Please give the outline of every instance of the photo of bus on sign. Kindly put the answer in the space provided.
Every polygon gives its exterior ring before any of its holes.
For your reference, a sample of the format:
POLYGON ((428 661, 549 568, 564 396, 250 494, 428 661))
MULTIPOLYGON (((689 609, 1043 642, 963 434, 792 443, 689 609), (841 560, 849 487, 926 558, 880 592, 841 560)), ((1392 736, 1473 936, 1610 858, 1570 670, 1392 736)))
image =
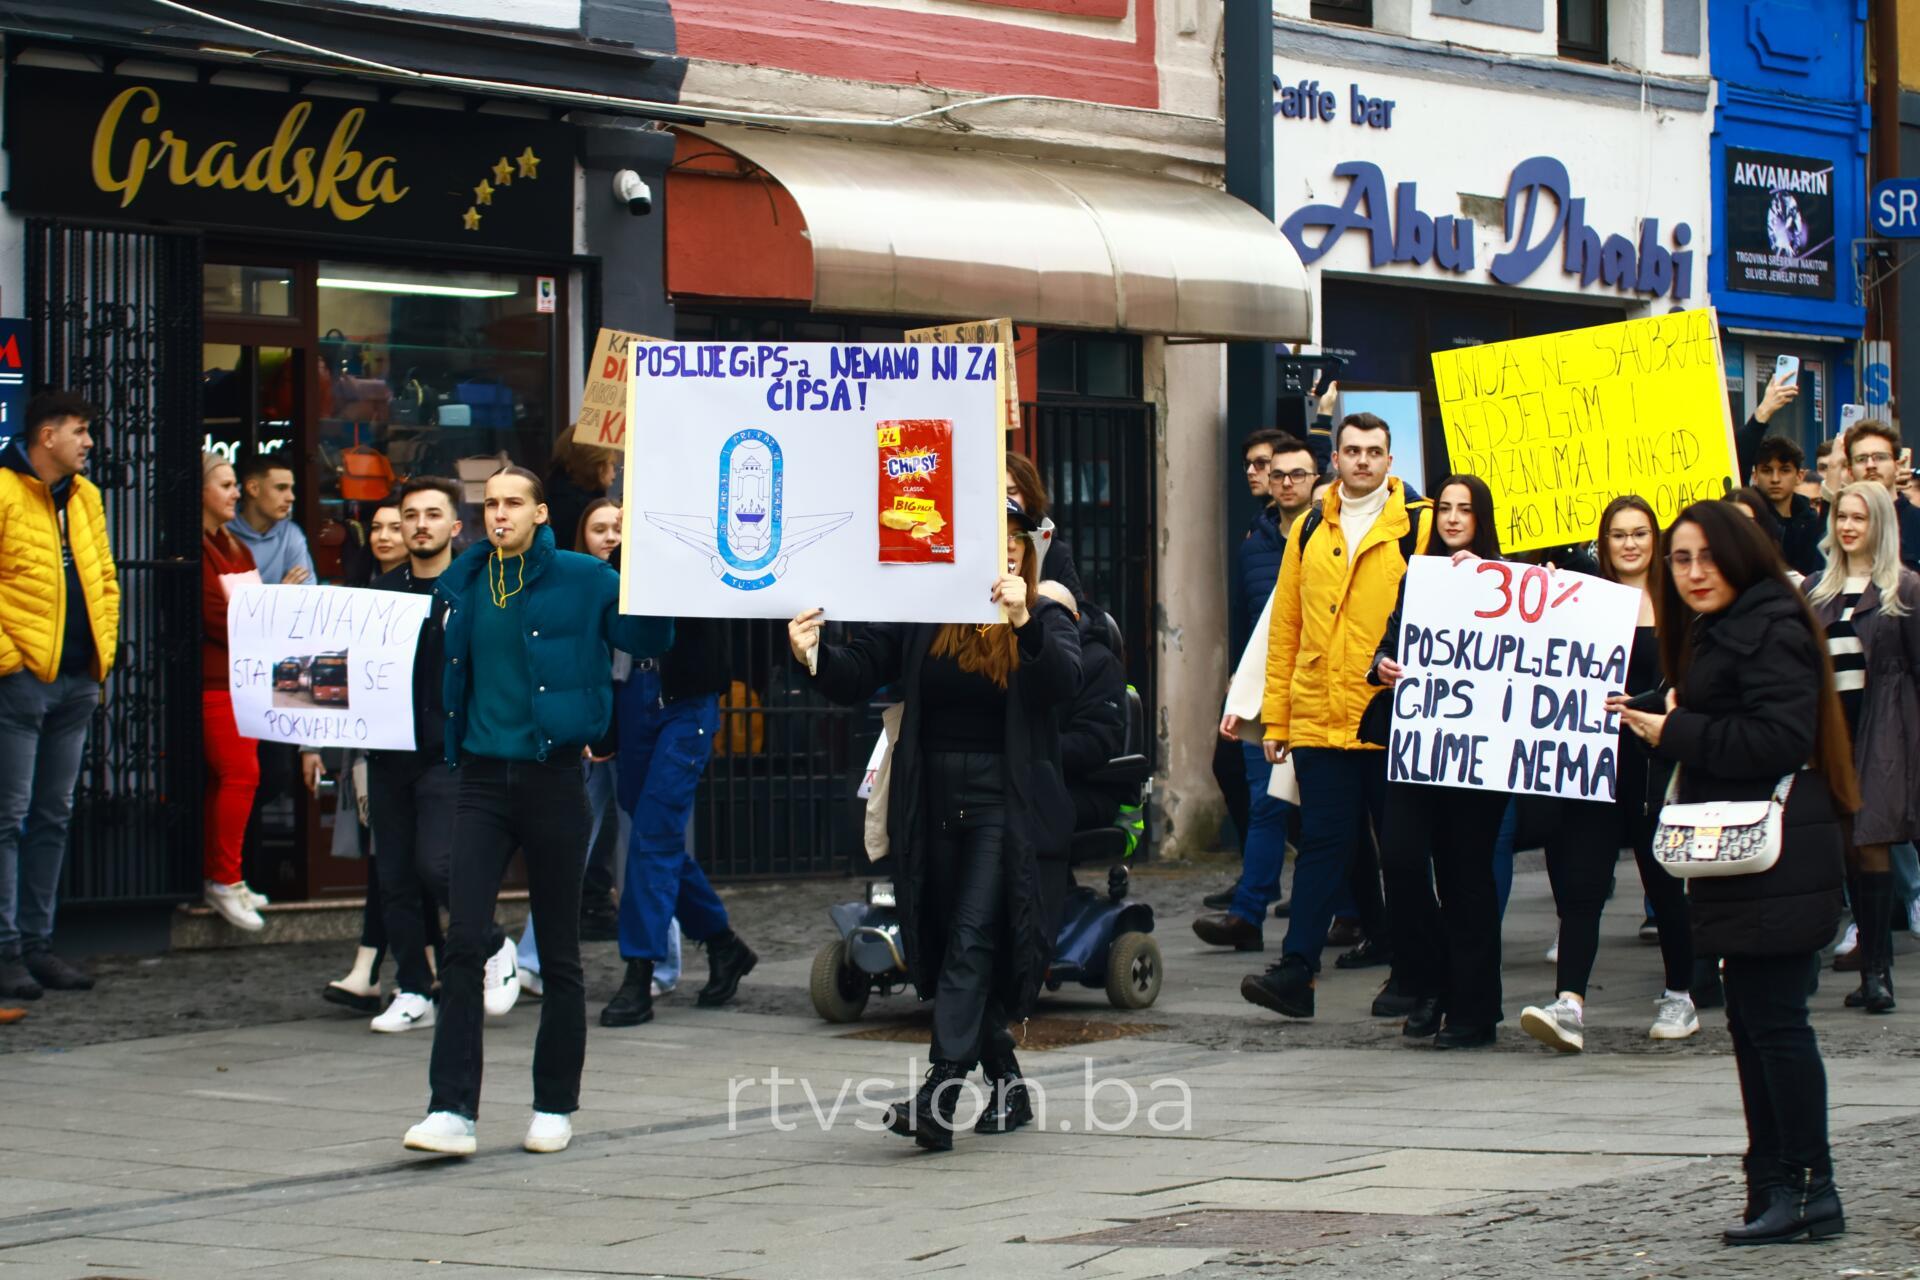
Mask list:
POLYGON ((349 704, 348 651, 340 651, 315 655, 294 655, 281 658, 274 663, 272 706, 279 708, 301 708, 314 707, 347 708, 349 704))

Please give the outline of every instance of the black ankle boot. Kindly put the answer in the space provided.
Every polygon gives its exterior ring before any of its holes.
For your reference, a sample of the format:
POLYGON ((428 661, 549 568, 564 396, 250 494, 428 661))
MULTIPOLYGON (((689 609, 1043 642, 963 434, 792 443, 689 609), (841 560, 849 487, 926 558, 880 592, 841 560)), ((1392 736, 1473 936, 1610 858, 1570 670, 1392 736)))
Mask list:
POLYGON ((1009 1052, 1003 1059, 989 1058, 982 1061, 989 1093, 988 1103, 974 1127, 976 1134, 1004 1134, 1030 1123, 1034 1118, 1029 1090, 1014 1056, 1009 1052))
POLYGON ((1858 947, 1862 959, 1860 987, 1845 998, 1845 1006, 1877 1014, 1891 1012, 1895 1007, 1890 975, 1892 942, 1890 927, 1893 902, 1892 875, 1886 872, 1862 872, 1857 875, 1853 885, 1855 915, 1858 928, 1858 947))
POLYGON ((654 964, 653 960, 637 959, 628 961, 625 976, 619 990, 600 1015, 600 1024, 604 1027, 624 1027, 640 1025, 652 1020, 654 1015, 651 989, 654 964))
POLYGON ((910 1136, 923 1148, 942 1151, 951 1149, 953 1141, 953 1117, 968 1070, 948 1061, 935 1061, 929 1068, 923 1083, 912 1098, 903 1103, 889 1104, 882 1118, 889 1130, 902 1136, 910 1136))
POLYGON ((696 997, 698 1007, 716 1007, 733 999, 742 980, 757 964, 757 954, 729 929, 724 935, 706 941, 710 977, 696 997))
POLYGON ((1784 1185, 1785 1171, 1776 1157, 1747 1155, 1743 1157, 1742 1164, 1746 1179, 1746 1197, 1741 1222, 1744 1227, 1750 1225, 1762 1216, 1771 1202, 1773 1189, 1784 1185))
POLYGON ((1842 1234, 1845 1225, 1842 1207, 1831 1174, 1816 1174, 1807 1168, 1787 1166, 1781 1184, 1769 1188, 1766 1206, 1759 1216, 1743 1226, 1727 1230, 1722 1239, 1730 1246, 1766 1245, 1792 1242, 1803 1238, 1822 1239, 1842 1234))
POLYGON ((1409 1038, 1428 1038, 1436 1035, 1442 1027, 1443 1011, 1439 997, 1425 996, 1418 998, 1403 1027, 1402 1035, 1409 1038))

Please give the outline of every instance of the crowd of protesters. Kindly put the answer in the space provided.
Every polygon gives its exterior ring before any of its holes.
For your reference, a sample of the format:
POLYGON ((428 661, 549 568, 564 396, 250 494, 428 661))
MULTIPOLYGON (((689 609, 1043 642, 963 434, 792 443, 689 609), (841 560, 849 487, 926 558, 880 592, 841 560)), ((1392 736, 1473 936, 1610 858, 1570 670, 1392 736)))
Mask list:
MULTIPOLYGON (((1387 781, 1382 693, 1404 677, 1399 644, 1408 563, 1416 556, 1502 560, 1496 496, 1479 476, 1452 474, 1422 496, 1395 474, 1391 429, 1377 416, 1323 412, 1306 439, 1263 429, 1244 442, 1245 480, 1261 508, 1232 557, 1234 659, 1215 770, 1244 851, 1240 877, 1192 927, 1205 944, 1260 952, 1289 852, 1294 864, 1278 960, 1240 985, 1247 1002, 1291 1019, 1312 1018, 1326 948, 1347 947, 1336 968, 1390 967, 1372 1009, 1438 1050, 1490 1045, 1504 1019, 1500 934, 1515 844, 1543 845, 1558 922, 1553 998, 1521 1009, 1521 1031, 1563 1053, 1584 1049, 1586 994, 1621 851, 1631 850, 1664 977, 1648 1035, 1682 1041, 1699 1032, 1698 1007, 1725 1002, 1749 1129, 1748 1205, 1730 1245, 1834 1234, 1843 1224, 1827 1148, 1824 1073, 1807 1013, 1822 951, 1852 912, 1837 964, 1861 974, 1845 1005, 1877 1014, 1893 1010, 1892 931, 1920 927, 1920 514, 1896 428, 1868 419, 1822 447, 1812 471, 1796 443, 1765 428, 1798 393, 1776 381, 1735 439, 1742 490, 1682 509, 1662 532, 1652 504, 1630 493, 1608 504, 1588 542, 1543 557, 1636 590, 1640 600, 1624 683, 1607 704, 1621 735, 1615 798, 1579 800, 1387 781), (1682 884, 1652 852, 1663 804, 1768 798, 1784 805, 1781 859, 1762 874, 1682 884)), ((337 775, 336 853, 366 860, 368 893, 354 962, 321 993, 389 1033, 432 1028, 429 1111, 405 1145, 455 1155, 476 1149, 484 1017, 541 997, 528 1150, 559 1151, 570 1141, 587 1040, 582 938, 616 936, 627 969, 600 1023, 638 1027, 677 978, 682 934, 709 953, 701 1006, 727 1003, 757 961, 685 845, 695 786, 714 749, 728 676, 711 622, 622 616, 617 605, 620 525, 611 455, 570 450, 547 479, 509 463, 486 481, 481 536, 461 550, 460 486, 435 476, 409 478, 370 514, 360 585, 432 596, 413 671, 415 750, 298 754, 306 786, 337 775), (493 920, 503 873, 516 850, 525 854, 532 919, 517 945, 493 920)), ((1031 461, 1007 455, 1007 560, 987 590, 1006 618, 996 626, 873 624, 830 639, 817 608, 788 624, 791 652, 821 696, 856 705, 887 689, 901 705, 886 818, 909 981, 933 1006, 931 1066, 919 1093, 887 1110, 887 1127, 936 1151, 953 1146, 956 1085, 981 1067, 992 1098, 975 1130, 1008 1133, 1032 1119, 1008 1027, 1031 1009, 1053 951, 1050 878, 1076 828, 1111 820, 1120 798, 1073 789, 1069 756, 1112 756, 1125 736, 1124 685, 1031 461)), ((85 729, 117 650, 117 584, 98 492, 84 477, 93 408, 59 392, 35 398, 18 441, 1 456, 0 710, 8 763, 0 793, 0 994, 23 1000, 92 983, 51 949, 53 904, 85 729)), ((242 876, 244 840, 271 749, 237 734, 228 689, 225 606, 237 584, 315 582, 286 461, 205 456, 202 470, 206 905, 239 929, 260 930, 268 903, 242 876)))

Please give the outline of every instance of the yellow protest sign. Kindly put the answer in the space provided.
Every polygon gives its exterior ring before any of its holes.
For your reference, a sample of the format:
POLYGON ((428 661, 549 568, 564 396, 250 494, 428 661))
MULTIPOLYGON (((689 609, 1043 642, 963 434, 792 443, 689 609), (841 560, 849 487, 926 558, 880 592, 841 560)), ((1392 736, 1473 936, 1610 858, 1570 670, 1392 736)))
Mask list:
POLYGON ((998 344, 997 371, 1001 401, 1000 425, 1003 431, 1012 431, 1021 425, 1015 349, 1015 329, 1011 319, 1002 318, 971 322, 960 322, 905 331, 903 340, 908 343, 941 343, 975 345, 998 344))
POLYGON ((1434 353, 1431 357, 1451 469, 1483 478, 1493 492, 1502 548, 1509 553, 1592 541, 1605 504, 1622 494, 1638 494, 1652 505, 1663 528, 1691 502, 1720 498, 1734 484, 1735 458, 1717 322, 1711 307, 1553 334, 1434 353))
POLYGON ((649 336, 602 327, 598 332, 594 353, 583 395, 581 412, 569 434, 574 442, 617 452, 624 451, 627 425, 627 388, 630 363, 628 353, 633 343, 660 341, 649 336))

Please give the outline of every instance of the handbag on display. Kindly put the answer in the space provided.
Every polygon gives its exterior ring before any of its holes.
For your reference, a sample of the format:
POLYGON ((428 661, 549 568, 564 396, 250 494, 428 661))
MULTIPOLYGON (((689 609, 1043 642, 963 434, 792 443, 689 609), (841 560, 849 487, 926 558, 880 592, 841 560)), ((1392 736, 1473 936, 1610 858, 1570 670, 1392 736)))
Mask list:
POLYGON ((484 503, 486 481, 512 460, 504 450, 496 454, 471 456, 458 459, 455 465, 457 476, 461 484, 463 503, 477 506, 484 503))
POLYGON ((390 461, 385 454, 372 446, 359 444, 357 426, 354 444, 340 452, 340 494, 347 501, 377 501, 385 498, 391 493, 397 478, 390 461))
POLYGON ((1671 875, 1680 878, 1761 874, 1776 865, 1782 849, 1785 807, 1798 773, 1782 777, 1768 799, 1749 801, 1712 801, 1682 804, 1673 802, 1678 792, 1680 769, 1676 767, 1668 786, 1651 849, 1656 860, 1671 875))

